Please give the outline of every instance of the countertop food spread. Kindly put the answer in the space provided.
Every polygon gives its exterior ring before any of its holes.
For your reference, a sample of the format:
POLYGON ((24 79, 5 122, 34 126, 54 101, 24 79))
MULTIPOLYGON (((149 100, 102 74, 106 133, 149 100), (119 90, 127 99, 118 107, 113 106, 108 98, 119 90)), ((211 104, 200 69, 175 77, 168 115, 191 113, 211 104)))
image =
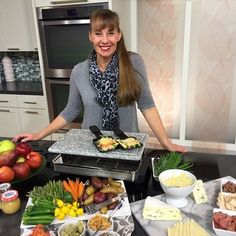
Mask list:
MULTIPOLYGON (((231 176, 235 177, 235 168, 236 160, 233 156, 208 154, 204 153, 190 153, 184 154, 184 158, 191 161, 194 165, 190 167, 197 179, 201 179, 206 191, 208 203, 204 203, 196 204, 192 196, 188 205, 183 209, 181 209, 181 215, 183 219, 187 219, 191 218, 202 227, 205 229, 212 228, 212 222, 210 222, 209 214, 212 212, 213 206, 219 209, 216 202, 220 189, 221 183, 219 178, 229 175, 231 172, 231 176), (205 224, 201 224, 199 219, 205 224)), ((0 211, 0 235, 20 235, 21 232, 20 227, 22 216, 29 198, 25 194, 31 190, 36 186, 43 186, 50 181, 65 180, 68 178, 72 179, 79 176, 81 181, 86 181, 88 177, 76 175, 63 174, 55 172, 52 167, 52 161, 55 157, 54 153, 49 153, 48 148, 54 143, 53 142, 43 140, 39 141, 31 142, 32 149, 41 153, 47 161, 45 168, 39 173, 31 178, 12 184, 12 189, 17 190, 22 203, 20 211, 12 215, 7 215, 0 211), (10 223, 11 227, 6 227, 10 223)), ((145 158, 149 159, 149 167, 146 172, 145 178, 140 182, 137 183, 128 181, 123 181, 128 195, 128 199, 135 217, 130 216, 122 222, 123 228, 119 228, 120 235, 148 235, 144 229, 152 225, 153 221, 145 220, 145 227, 141 227, 140 223, 136 219, 136 214, 135 210, 141 210, 141 215, 145 200, 149 196, 154 197, 164 201, 162 193, 163 193, 159 183, 153 179, 151 165, 151 158, 160 156, 166 151, 160 150, 148 150, 147 148, 145 158)), ((168 224, 164 221, 162 221, 160 228, 158 226, 158 235, 161 235, 162 232, 166 232, 168 224)), ((117 224, 117 227, 121 227, 116 220, 117 224)), ((212 235, 214 235, 214 231, 212 230, 212 235)), ((157 231, 152 235, 156 235, 157 231)))

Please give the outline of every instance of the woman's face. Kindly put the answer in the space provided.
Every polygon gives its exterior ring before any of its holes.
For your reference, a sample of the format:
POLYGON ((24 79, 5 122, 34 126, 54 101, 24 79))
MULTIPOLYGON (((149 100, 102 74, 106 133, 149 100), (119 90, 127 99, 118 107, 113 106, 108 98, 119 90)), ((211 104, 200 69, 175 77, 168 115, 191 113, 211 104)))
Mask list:
POLYGON ((106 28, 99 30, 98 30, 93 27, 92 26, 92 30, 89 34, 89 38, 92 43, 95 50, 97 54, 97 59, 101 58, 102 59, 108 60, 112 58, 112 56, 116 50, 117 48, 117 44, 119 41, 121 37, 121 34, 116 28, 112 30, 106 27, 106 28))

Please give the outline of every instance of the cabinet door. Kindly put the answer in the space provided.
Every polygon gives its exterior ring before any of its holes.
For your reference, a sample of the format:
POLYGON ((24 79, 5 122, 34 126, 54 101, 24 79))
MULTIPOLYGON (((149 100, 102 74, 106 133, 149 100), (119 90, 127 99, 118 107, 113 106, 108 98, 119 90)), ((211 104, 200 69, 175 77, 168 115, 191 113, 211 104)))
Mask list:
POLYGON ((23 133, 26 132, 28 133, 37 132, 48 125, 49 124, 48 120, 48 116, 46 110, 32 109, 19 109, 20 111, 20 118, 21 128, 23 133))
POLYGON ((20 126, 18 109, 16 108, 14 108, 0 107, 0 133, 1 137, 13 137, 21 132, 20 126))
POLYGON ((27 108, 44 109, 46 108, 45 98, 42 96, 35 96, 21 95, 17 95, 18 107, 27 108))
POLYGON ((1 0, 0 2, 1 14, 1 19, 0 17, 2 27, 1 28, 1 34, 3 34, 5 42, 4 42, 7 51, 19 51, 17 50, 26 51, 32 51, 33 49, 32 41, 32 37, 30 29, 30 24, 28 11, 27 0, 1 0))

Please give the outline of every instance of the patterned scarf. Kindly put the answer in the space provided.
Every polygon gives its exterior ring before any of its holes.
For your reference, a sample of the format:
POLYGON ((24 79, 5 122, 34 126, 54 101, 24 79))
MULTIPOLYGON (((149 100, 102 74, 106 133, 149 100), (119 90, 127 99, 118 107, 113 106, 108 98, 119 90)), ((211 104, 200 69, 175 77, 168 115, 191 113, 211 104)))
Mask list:
POLYGON ((96 62, 96 54, 94 50, 90 56, 89 73, 90 81, 97 93, 96 100, 102 107, 102 125, 104 130, 113 130, 119 127, 119 120, 118 107, 116 98, 117 96, 118 78, 119 74, 118 59, 116 52, 109 63, 107 68, 104 73, 101 72, 96 62))

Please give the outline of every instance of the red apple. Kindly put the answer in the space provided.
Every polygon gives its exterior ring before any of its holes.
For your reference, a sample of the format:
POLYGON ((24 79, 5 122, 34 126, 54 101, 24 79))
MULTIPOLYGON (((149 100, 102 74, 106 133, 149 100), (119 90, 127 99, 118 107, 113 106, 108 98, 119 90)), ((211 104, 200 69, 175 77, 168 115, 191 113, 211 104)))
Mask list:
POLYGON ((14 178, 15 174, 12 168, 11 168, 7 166, 2 166, 0 169, 0 183, 9 182, 11 182, 14 178))
POLYGON ((32 151, 32 152, 29 153, 26 157, 26 161, 29 166, 31 169, 35 169, 39 168, 42 164, 43 159, 42 158, 41 154, 37 152, 32 151))
POLYGON ((15 150, 11 150, 7 151, 0 153, 0 167, 5 166, 10 166, 10 167, 14 165, 16 162, 18 154, 17 153, 15 150))
POLYGON ((16 146, 16 150, 18 153, 18 155, 26 157, 24 156, 28 155, 31 151, 31 148, 29 144, 25 142, 19 142, 21 143, 17 143, 16 146))
POLYGON ((25 162, 19 162, 21 163, 17 163, 11 168, 13 169, 15 173, 15 177, 21 179, 25 178, 29 175, 30 171, 29 165, 25 162))

